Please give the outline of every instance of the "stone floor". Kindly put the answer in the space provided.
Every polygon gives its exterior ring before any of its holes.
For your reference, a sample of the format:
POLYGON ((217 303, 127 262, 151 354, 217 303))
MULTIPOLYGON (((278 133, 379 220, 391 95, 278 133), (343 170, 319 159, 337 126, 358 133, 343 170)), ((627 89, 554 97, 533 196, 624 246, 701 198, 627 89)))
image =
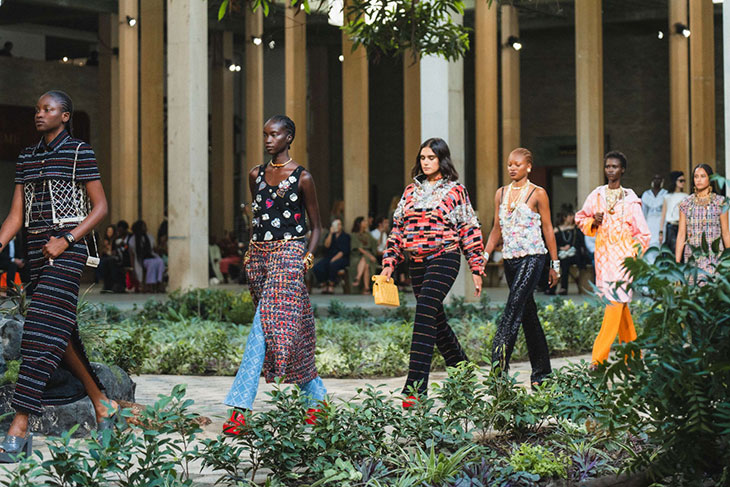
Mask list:
MULTIPOLYGON (((196 412, 211 419, 212 423, 205 427, 202 437, 214 438, 220 433, 227 409, 222 403, 233 381, 233 377, 144 375, 132 377, 137 384, 136 402, 147 405, 153 404, 160 394, 169 394, 176 384, 187 384, 187 396, 195 401, 191 409, 196 412)), ((400 390, 406 377, 396 377, 394 378, 360 379, 323 379, 329 395, 336 400, 347 400, 356 395, 356 390, 366 384, 373 384, 388 392, 400 390)), ((194 486, 213 486, 221 474, 207 470, 197 473, 201 468, 194 465, 194 486)), ((518 381, 525 386, 529 383, 530 362, 514 362, 511 371, 518 374, 518 381)), ((266 392, 273 390, 273 385, 264 383, 263 378, 260 383, 259 393, 254 405, 254 410, 261 410, 269 407, 264 402, 266 398, 266 392)), ((590 361, 590 355, 552 359, 553 368, 558 368, 570 362, 590 361)), ((45 438, 36 436, 34 449, 41 452, 45 458, 49 458, 49 450, 45 443, 45 438)), ((447 373, 443 371, 438 371, 431 374, 431 382, 443 381, 447 373)), ((5 473, 0 469, 0 479, 6 477, 5 473)), ((264 481, 264 472, 256 480, 264 481)), ((7 466, 11 471, 14 466, 7 466)))

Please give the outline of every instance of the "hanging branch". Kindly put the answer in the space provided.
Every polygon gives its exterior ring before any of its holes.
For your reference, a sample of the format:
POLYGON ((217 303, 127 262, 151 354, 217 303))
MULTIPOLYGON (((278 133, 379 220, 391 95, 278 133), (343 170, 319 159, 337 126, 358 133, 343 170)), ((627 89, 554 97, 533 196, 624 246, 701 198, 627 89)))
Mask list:
MULTIPOLYGON (((343 29, 353 41, 353 50, 362 46, 370 58, 376 60, 384 56, 391 57, 398 57, 409 51, 417 58, 428 55, 437 55, 449 60, 461 59, 469 48, 469 35, 470 29, 452 20, 452 15, 464 15, 465 2, 461 0, 350 0, 346 9, 343 29)), ((273 0, 222 0, 218 13, 219 21, 229 12, 233 4, 248 2, 252 10, 262 9, 265 16, 269 14, 273 0)), ((309 0, 291 0, 291 7, 301 6, 309 14, 311 9, 309 0)), ((476 0, 486 2, 491 6, 494 0, 476 0)), ((320 0, 321 7, 325 0, 320 0)))

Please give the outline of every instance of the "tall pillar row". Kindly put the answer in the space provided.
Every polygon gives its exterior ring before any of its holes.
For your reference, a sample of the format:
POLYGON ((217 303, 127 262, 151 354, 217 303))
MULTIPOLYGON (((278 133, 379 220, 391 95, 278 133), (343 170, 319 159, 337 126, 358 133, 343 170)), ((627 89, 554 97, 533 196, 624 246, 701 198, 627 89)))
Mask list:
POLYGON ((164 131, 164 98, 165 94, 164 65, 164 0, 145 0, 139 3, 140 20, 138 24, 140 29, 140 107, 142 112, 139 118, 139 134, 141 146, 140 160, 141 206, 141 217, 147 224, 149 230, 154 236, 165 215, 165 158, 164 131))
POLYGON ((211 191, 209 196, 210 206, 210 233, 218 239, 224 237, 226 233, 233 230, 234 218, 234 142, 233 138, 234 118, 233 74, 228 67, 228 61, 233 61, 233 33, 229 31, 221 31, 212 33, 213 55, 210 97, 211 133, 211 156, 210 165, 211 191))
POLYGON ((519 52, 508 45, 510 37, 519 38, 518 10, 513 5, 503 4, 501 8, 501 68, 502 118, 502 182, 507 185, 510 181, 508 173, 504 168, 509 155, 512 150, 521 146, 520 125, 520 67, 519 52))
POLYGON ((208 177, 208 45, 207 0, 167 0, 167 40, 168 133, 169 176, 168 181, 169 205, 169 272, 171 289, 204 288, 208 286, 208 177))
POLYGON ((369 83, 367 54, 361 46, 352 51, 352 42, 343 31, 342 38, 342 53, 344 58, 342 64, 343 133, 343 169, 344 225, 347 229, 357 215, 366 214, 369 208, 369 83))
POLYGON ((289 154, 298 164, 308 166, 308 132, 307 87, 308 83, 307 68, 306 13, 298 7, 288 6, 285 10, 285 84, 286 114, 296 123, 296 139, 289 154))
POLYGON ((111 205, 113 217, 131 222, 139 218, 140 214, 139 183, 139 141, 138 110, 139 82, 138 33, 137 26, 130 26, 126 21, 127 16, 137 19, 139 15, 138 0, 119 0, 118 46, 119 50, 119 107, 118 143, 114 145, 118 153, 117 163, 112 166, 112 179, 115 186, 120 191, 114 191, 111 205))
POLYGON ((575 3, 576 57, 576 124, 577 146, 577 169, 578 177, 577 200, 580 205, 592 190, 603 182, 604 125, 603 114, 603 58, 602 11, 601 0, 582 0, 575 3))
POLYGON ((689 39, 690 61, 690 112, 691 134, 691 157, 692 165, 703 163, 715 166, 716 156, 715 86, 714 41, 714 12, 712 0, 690 0, 689 5, 689 27, 691 34, 689 39))
MULTIPOLYGON (((245 48, 245 166, 242 175, 246 178, 249 171, 264 161, 264 146, 262 134, 264 119, 263 49, 261 45, 257 46, 249 41, 245 48)), ((254 37, 263 37, 263 16, 262 9, 258 8, 254 13, 250 9, 246 9, 245 28, 245 37, 248 41, 254 37)), ((248 191, 244 191, 246 202, 250 198, 248 191)), ((248 188, 247 182, 243 187, 248 188)))

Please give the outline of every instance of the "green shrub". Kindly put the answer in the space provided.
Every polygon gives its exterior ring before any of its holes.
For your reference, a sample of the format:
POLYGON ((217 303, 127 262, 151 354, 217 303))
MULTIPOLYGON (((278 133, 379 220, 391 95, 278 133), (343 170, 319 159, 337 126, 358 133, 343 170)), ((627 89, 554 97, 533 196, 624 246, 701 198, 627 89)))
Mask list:
POLYGON ((518 448, 514 450, 509 459, 509 463, 517 470, 524 471, 538 475, 542 478, 567 478, 567 468, 570 463, 570 459, 566 455, 554 453, 542 445, 534 445, 527 443, 522 443, 518 448))
MULTIPOLYGON (((624 430, 635 435, 646 434, 652 446, 639 454, 632 467, 636 469, 647 469, 658 478, 674 474, 674 485, 689 484, 705 476, 719 476, 730 462, 730 312, 730 250, 725 250, 714 276, 704 278, 701 285, 696 284, 700 276, 693 262, 676 264, 672 253, 664 249, 653 266, 640 259, 627 259, 626 266, 634 280, 635 292, 641 290, 652 299, 642 317, 643 330, 635 341, 616 348, 616 360, 606 365, 604 386, 613 400, 601 420, 612 430, 624 430)), ((711 246, 705 243, 697 252, 708 251, 711 246)), ((717 250, 719 242, 711 244, 717 250)))
POLYGON ((20 360, 12 360, 5 363, 7 368, 0 381, 0 385, 4 385, 6 384, 13 383, 13 384, 17 382, 20 365, 20 360))

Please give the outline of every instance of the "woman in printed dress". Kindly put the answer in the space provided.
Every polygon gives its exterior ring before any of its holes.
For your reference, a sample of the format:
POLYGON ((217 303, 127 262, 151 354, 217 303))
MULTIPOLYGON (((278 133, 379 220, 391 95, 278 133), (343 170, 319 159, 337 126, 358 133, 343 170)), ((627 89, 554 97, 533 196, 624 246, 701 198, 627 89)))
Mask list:
POLYGON ((719 257, 723 250, 730 247, 730 232, 728 228, 728 208, 724 197, 713 192, 713 187, 711 183, 712 169, 708 164, 698 164, 693 171, 693 180, 695 192, 679 204, 679 223, 675 253, 676 262, 681 262, 683 257, 686 263, 692 259, 698 269, 709 275, 714 274, 719 257), (703 237, 710 247, 708 253, 696 252, 701 246, 703 237), (718 252, 713 252, 712 245, 718 239, 718 252))

